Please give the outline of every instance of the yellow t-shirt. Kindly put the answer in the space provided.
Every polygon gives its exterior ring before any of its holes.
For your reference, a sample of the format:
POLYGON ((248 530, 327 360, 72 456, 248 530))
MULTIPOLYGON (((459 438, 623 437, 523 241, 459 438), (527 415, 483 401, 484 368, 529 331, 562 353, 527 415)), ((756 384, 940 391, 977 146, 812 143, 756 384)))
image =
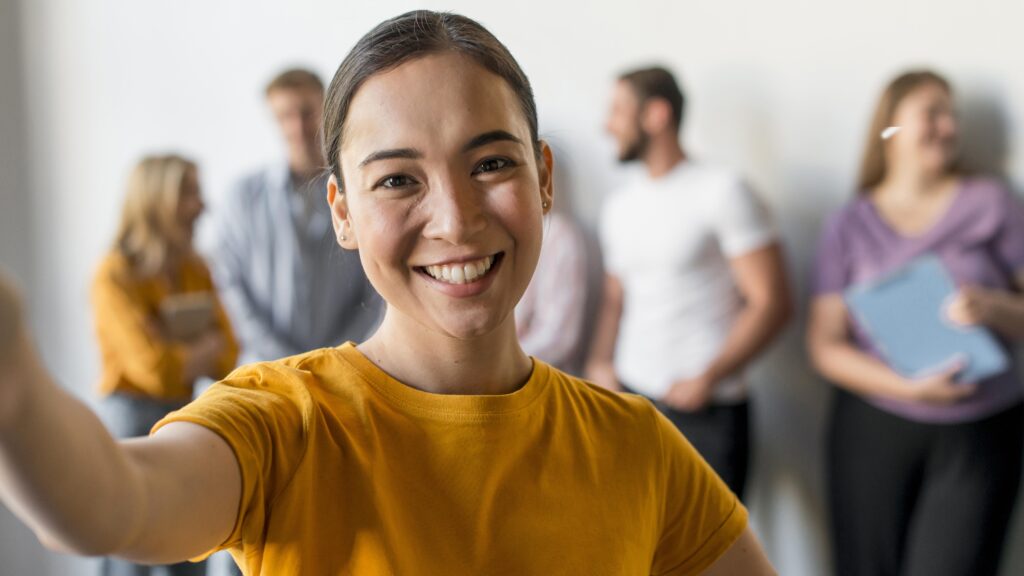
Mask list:
POLYGON ((175 421, 195 422, 218 433, 230 444, 239 462, 242 479, 241 505, 233 532, 220 548, 228 548, 248 576, 423 575, 680 575, 701 573, 730 547, 746 527, 747 511, 677 430, 644 398, 613 393, 566 375, 537 360, 528 383, 512 394, 472 396, 430 394, 400 383, 378 368, 350 344, 241 368, 153 428, 175 421))

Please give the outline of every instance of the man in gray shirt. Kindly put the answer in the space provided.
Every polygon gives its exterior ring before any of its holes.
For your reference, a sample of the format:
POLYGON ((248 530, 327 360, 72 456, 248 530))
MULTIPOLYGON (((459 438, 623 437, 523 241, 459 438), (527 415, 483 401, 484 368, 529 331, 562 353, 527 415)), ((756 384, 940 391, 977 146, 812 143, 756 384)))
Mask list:
POLYGON ((362 341, 376 325, 382 314, 382 300, 370 285, 361 266, 357 251, 342 250, 335 242, 329 207, 325 199, 327 178, 319 129, 323 108, 324 87, 320 79, 308 70, 294 69, 279 74, 266 88, 266 99, 285 140, 288 153, 287 162, 267 167, 240 180, 221 211, 215 215, 217 244, 212 260, 216 281, 241 346, 241 363, 270 360, 348 341, 362 341))

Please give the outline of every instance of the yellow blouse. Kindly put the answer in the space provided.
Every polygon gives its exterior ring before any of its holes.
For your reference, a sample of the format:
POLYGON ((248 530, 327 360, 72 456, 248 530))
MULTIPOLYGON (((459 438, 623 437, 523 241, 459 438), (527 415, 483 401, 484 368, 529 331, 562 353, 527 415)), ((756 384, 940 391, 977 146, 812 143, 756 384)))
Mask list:
POLYGON ((164 278, 152 277, 140 278, 132 270, 126 257, 115 251, 108 255, 99 266, 92 289, 92 298, 99 346, 102 358, 102 375, 97 391, 104 396, 117 392, 143 396, 166 401, 188 401, 192 396, 194 382, 186 381, 183 372, 188 342, 170 340, 162 324, 159 304, 173 294, 208 292, 213 297, 216 326, 227 343, 218 361, 215 378, 221 378, 232 370, 237 360, 238 348, 227 317, 217 297, 209 270, 199 257, 189 259, 182 264, 173 284, 164 278))

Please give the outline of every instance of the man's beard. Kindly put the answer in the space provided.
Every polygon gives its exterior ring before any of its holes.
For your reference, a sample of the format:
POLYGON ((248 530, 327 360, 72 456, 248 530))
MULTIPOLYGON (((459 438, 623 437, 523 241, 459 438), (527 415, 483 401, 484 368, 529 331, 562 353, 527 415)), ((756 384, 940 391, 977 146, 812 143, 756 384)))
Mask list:
POLYGON ((619 154, 619 163, 628 163, 643 159, 649 144, 650 139, 639 127, 636 132, 637 136, 633 141, 628 144, 624 150, 619 154))

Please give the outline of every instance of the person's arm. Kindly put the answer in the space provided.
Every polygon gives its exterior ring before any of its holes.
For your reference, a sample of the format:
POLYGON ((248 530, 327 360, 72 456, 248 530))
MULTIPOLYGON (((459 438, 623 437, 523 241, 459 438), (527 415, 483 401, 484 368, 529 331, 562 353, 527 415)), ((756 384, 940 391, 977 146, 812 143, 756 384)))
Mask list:
POLYGON ((613 361, 616 343, 623 306, 624 295, 621 281, 615 276, 611 274, 606 274, 602 294, 602 299, 590 352, 586 363, 585 374, 586 378, 601 386, 613 390, 621 390, 621 386, 616 376, 613 361))
POLYGON ((1018 342, 1024 341, 1024 271, 1019 271, 1015 277, 1015 291, 997 290, 974 286, 968 286, 961 289, 949 310, 950 317, 959 322, 967 325, 980 324, 992 329, 1005 337, 1018 342))
POLYGON ((676 382, 663 401, 678 410, 690 411, 702 408, 709 400, 717 383, 741 370, 762 351, 780 332, 792 316, 792 302, 786 274, 782 250, 777 242, 730 259, 732 273, 743 300, 742 310, 737 316, 719 353, 709 365, 705 372, 696 378, 676 382))
POLYGON ((806 336, 807 349, 814 369, 826 379, 852 392, 862 395, 886 397, 906 401, 924 402, 934 404, 951 404, 974 393, 976 385, 954 383, 953 379, 960 366, 952 366, 945 371, 935 375, 915 380, 905 379, 879 360, 856 348, 850 340, 848 313, 841 294, 822 294, 812 301, 806 336))
POLYGON ((737 575, 752 576, 768 576, 777 574, 766 555, 759 541, 750 528, 748 527, 733 545, 707 569, 703 572, 703 576, 733 576, 737 575))
POLYGON ((164 563, 180 561, 212 549, 228 538, 235 521, 241 493, 241 482, 237 460, 227 443, 208 429, 192 424, 170 424, 151 438, 117 442, 86 406, 55 384, 44 367, 20 318, 20 305, 0 273, 0 500, 31 528, 45 545, 56 550, 81 554, 118 556, 139 562, 164 563))

